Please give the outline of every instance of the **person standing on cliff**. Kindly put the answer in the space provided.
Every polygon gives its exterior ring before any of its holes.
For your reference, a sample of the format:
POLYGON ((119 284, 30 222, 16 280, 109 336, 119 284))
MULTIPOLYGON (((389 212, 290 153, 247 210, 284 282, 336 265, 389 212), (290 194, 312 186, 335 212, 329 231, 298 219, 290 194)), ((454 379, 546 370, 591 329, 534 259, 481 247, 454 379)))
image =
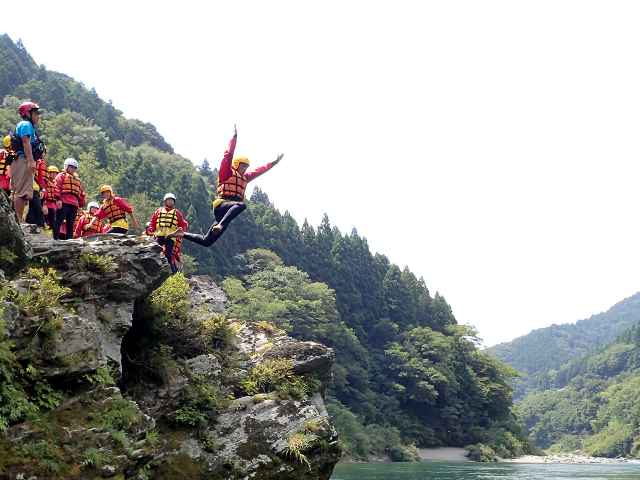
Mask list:
POLYGON ((248 183, 271 169, 281 161, 283 154, 278 155, 277 159, 252 171, 247 171, 250 162, 247 157, 240 156, 234 158, 234 154, 237 140, 237 130, 234 126, 234 134, 224 155, 219 170, 217 190, 217 196, 213 203, 214 214, 216 222, 210 228, 205 235, 189 233, 179 228, 175 235, 204 246, 208 247, 218 240, 232 221, 246 209, 245 198, 245 192, 248 183))
POLYGON ((165 256, 173 273, 177 273, 177 268, 174 257, 174 241, 173 239, 179 227, 183 229, 187 228, 187 224, 181 211, 175 208, 176 196, 172 193, 168 193, 163 197, 164 205, 156 210, 151 218, 149 227, 146 231, 155 236, 157 243, 163 246, 165 256))
POLYGON ((45 179, 46 186, 44 191, 43 204, 46 208, 47 213, 45 215, 47 224, 53 233, 55 227, 56 219, 57 205, 55 195, 55 179, 59 172, 59 170, 56 166, 52 165, 47 167, 47 173, 45 179))
POLYGON ((113 188, 109 185, 101 185, 100 192, 103 201, 94 218, 89 225, 90 229, 97 220, 108 220, 110 225, 108 233, 128 234, 129 226, 126 215, 130 216, 134 227, 138 228, 139 224, 133 212, 133 207, 124 199, 114 194, 113 188))
POLYGON ((46 205, 43 201, 46 194, 47 182, 47 172, 46 153, 42 157, 36 160, 36 168, 34 177, 33 188, 34 190, 32 198, 29 202, 29 207, 26 219, 27 223, 36 225, 40 228, 44 228, 45 224, 45 218, 48 213, 48 209, 46 205))
MULTIPOLYGON (((2 148, 0 151, 0 189, 6 196, 8 201, 11 195, 10 184, 10 167, 7 161, 8 153, 6 149, 2 148)), ((7 140, 10 146, 10 137, 6 136, 3 140, 7 140)), ((5 147, 8 145, 4 145, 5 147)))
POLYGON ((33 187, 37 156, 43 145, 39 138, 35 127, 39 124, 40 116, 39 105, 32 102, 24 102, 19 107, 18 112, 22 119, 16 126, 12 148, 17 153, 17 158, 11 165, 11 189, 13 193, 14 207, 17 217, 21 223, 24 219, 24 212, 27 205, 32 198, 34 191, 33 187))
POLYGON ((54 184, 54 196, 56 200, 57 210, 55 227, 53 233, 54 239, 72 239, 78 210, 85 205, 85 193, 81 183, 76 173, 79 166, 78 162, 72 158, 68 158, 64 161, 63 170, 56 177, 54 184), (65 224, 65 234, 61 233, 60 229, 63 223, 65 224))

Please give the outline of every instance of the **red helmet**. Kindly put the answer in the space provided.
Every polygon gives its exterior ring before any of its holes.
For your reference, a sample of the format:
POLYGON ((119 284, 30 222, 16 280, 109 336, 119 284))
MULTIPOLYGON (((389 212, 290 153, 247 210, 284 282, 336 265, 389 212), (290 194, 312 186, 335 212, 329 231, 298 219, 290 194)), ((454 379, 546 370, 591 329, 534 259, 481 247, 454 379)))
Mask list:
POLYGON ((18 111, 20 116, 24 118, 25 117, 29 117, 32 111, 35 110, 39 110, 39 105, 33 102, 23 102, 19 107, 18 111))

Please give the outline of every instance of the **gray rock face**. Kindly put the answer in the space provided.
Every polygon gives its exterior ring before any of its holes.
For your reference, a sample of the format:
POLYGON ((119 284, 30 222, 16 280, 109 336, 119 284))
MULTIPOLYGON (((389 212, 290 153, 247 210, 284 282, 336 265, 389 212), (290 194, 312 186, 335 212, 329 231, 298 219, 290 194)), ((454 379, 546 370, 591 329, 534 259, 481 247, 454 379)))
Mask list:
POLYGON ((13 275, 22 269, 26 264, 30 255, 30 251, 29 244, 24 242, 24 236, 19 224, 17 223, 15 215, 8 202, 4 194, 0 193, 0 272, 3 271, 9 276, 13 275))
MULTIPOLYGON (((47 416, 48 429, 35 428, 28 422, 11 427, 5 435, 9 442, 52 443, 70 464, 51 478, 155 478, 328 480, 341 454, 336 432, 327 415, 323 397, 334 359, 334 352, 321 344, 294 340, 276 329, 224 318, 226 298, 223 291, 207 276, 189 277, 188 318, 155 320, 156 310, 143 310, 143 302, 170 274, 159 247, 150 240, 130 238, 102 238, 92 241, 54 241, 26 231, 34 260, 56 269, 60 283, 72 291, 61 300, 62 306, 49 307, 39 315, 29 315, 13 301, 0 310, 19 362, 35 364, 44 378, 82 387, 47 416), (273 392, 248 396, 242 382, 258 364, 281 358, 290 360, 295 375, 314 377, 313 390, 307 398, 296 400, 273 392), (123 366, 122 355, 135 354, 125 348, 139 348, 153 355, 135 357, 153 361, 135 363, 142 373, 160 368, 163 372, 152 380, 125 372, 122 389, 85 383, 100 367, 123 366), (58 323, 54 334, 42 335, 42 325, 53 319, 58 323), (132 347, 127 346, 132 334, 139 336, 132 347)), ((10 281, 15 290, 23 292, 39 287, 38 280, 22 276, 10 281)), ((30 470, 13 469, 13 475, 30 470)), ((0 433, 0 453, 4 449, 0 433)))
MULTIPOLYGON (((170 273, 159 247, 151 240, 128 238, 124 240, 106 238, 102 240, 88 242, 83 240, 55 241, 41 235, 26 232, 25 238, 30 243, 34 261, 44 260, 47 267, 55 268, 59 276, 60 284, 71 289, 71 294, 62 300, 69 309, 50 309, 45 316, 57 317, 61 323, 57 334, 45 336, 38 334, 45 318, 16 315, 8 326, 9 337, 16 343, 18 356, 22 360, 28 360, 37 365, 46 377, 67 377, 87 373, 110 364, 121 366, 121 344, 124 336, 132 325, 134 302, 149 295, 170 273)), ((31 281, 18 278, 11 283, 19 291, 39 287, 31 281)))

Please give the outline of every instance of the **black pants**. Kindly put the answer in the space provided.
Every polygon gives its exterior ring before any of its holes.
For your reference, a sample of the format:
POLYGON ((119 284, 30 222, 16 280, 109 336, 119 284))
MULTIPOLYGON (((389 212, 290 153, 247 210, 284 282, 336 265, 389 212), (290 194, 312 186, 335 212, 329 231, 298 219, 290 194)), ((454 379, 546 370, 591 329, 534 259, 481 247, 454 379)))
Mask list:
POLYGON ((47 223, 52 230, 53 231, 55 230, 56 220, 56 215, 57 209, 53 208, 49 208, 48 211, 46 218, 47 223))
POLYGON ((222 230, 214 229, 215 224, 211 226, 207 233, 204 235, 189 233, 184 233, 184 238, 198 244, 207 247, 211 246, 214 243, 220 238, 230 223, 234 219, 246 209, 246 204, 238 202, 226 201, 214 209, 214 215, 218 225, 222 226, 222 230))
POLYGON ((127 228, 119 227, 113 227, 107 232, 109 233, 126 234, 128 233, 128 229, 127 228))
POLYGON ((63 240, 73 238, 74 230, 73 232, 78 207, 68 204, 63 204, 62 209, 59 210, 56 215, 56 221, 53 233, 54 239, 63 240), (66 223, 66 234, 60 234, 60 228, 62 223, 66 223))
POLYGON ((177 267, 174 260, 173 254, 174 244, 174 240, 166 237, 157 237, 156 240, 158 244, 164 246, 165 251, 165 255, 173 274, 177 273, 177 267))
POLYGON ((26 218, 26 222, 30 224, 34 224, 42 228, 44 227, 45 222, 44 215, 42 209, 42 205, 39 191, 33 191, 33 198, 29 202, 29 208, 28 213, 26 218))

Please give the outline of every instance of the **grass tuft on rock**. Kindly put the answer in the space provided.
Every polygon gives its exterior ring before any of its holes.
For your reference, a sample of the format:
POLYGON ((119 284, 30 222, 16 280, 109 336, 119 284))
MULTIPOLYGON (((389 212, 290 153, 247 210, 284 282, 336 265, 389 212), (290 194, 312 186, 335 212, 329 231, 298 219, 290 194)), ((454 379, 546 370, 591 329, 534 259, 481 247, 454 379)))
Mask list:
POLYGON ((118 269, 118 265, 114 258, 107 255, 103 256, 95 254, 82 253, 79 258, 82 268, 88 271, 99 273, 110 273, 114 272, 118 269))
POLYGON ((15 300, 19 307, 29 315, 37 316, 45 314, 48 309, 60 306, 60 300, 71 293, 70 289, 61 285, 57 277, 57 270, 50 268, 46 270, 42 268, 33 267, 28 269, 26 276, 29 279, 35 280, 35 284, 30 284, 26 291, 18 294, 15 300))
POLYGON ((279 358, 275 359, 268 359, 252 368, 248 375, 241 383, 242 387, 248 395, 255 395, 261 393, 268 393, 275 392, 282 398, 304 399, 310 392, 311 388, 303 377, 296 375, 293 370, 293 363, 290 359, 279 358))
POLYGON ((167 278, 160 287, 153 292, 150 297, 150 304, 155 311, 165 319, 165 322, 178 321, 183 321, 187 318, 189 303, 188 301, 189 285, 187 280, 183 273, 178 273, 167 278))
POLYGON ((307 465, 308 468, 311 469, 310 463, 304 452, 310 449, 318 439, 317 435, 301 432, 296 432, 288 438, 287 445, 285 449, 285 453, 292 458, 300 463, 307 465))

